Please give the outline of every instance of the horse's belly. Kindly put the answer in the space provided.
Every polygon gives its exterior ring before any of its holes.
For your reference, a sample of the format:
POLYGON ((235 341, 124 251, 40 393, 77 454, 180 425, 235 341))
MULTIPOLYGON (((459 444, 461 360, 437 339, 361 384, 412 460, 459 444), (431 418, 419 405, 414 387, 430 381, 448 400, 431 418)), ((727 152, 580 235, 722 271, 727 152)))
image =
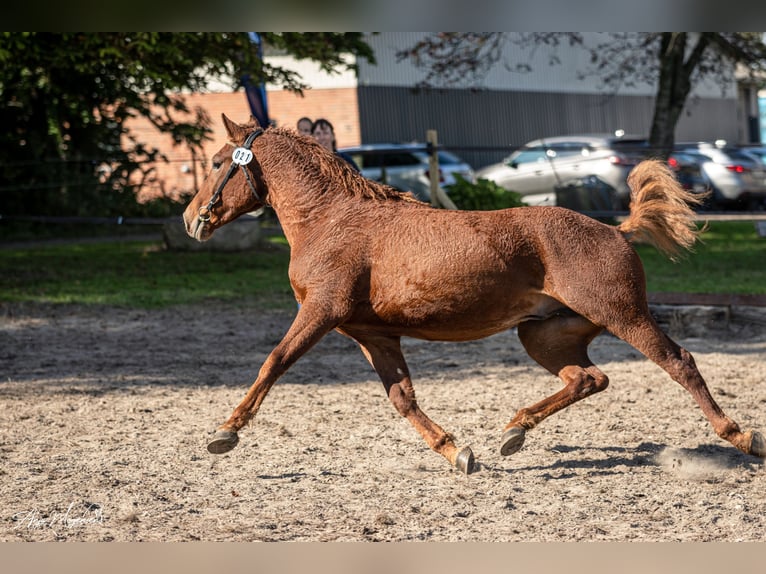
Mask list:
POLYGON ((404 255, 392 248, 371 269, 369 290, 370 319, 389 330, 402 335, 437 340, 469 340, 484 337, 510 328, 531 317, 547 315, 551 309, 562 305, 541 291, 544 280, 542 267, 530 264, 529 257, 514 256, 509 250, 503 254, 489 244, 483 236, 476 237, 468 233, 467 238, 436 242, 421 256, 404 255))
POLYGON ((373 302, 370 323, 376 323, 379 329, 388 333, 430 340, 474 340, 495 334, 513 327, 526 320, 544 318, 562 307, 561 303, 539 292, 514 292, 510 289, 484 292, 475 291, 445 294, 440 298, 417 293, 408 298, 391 297, 385 301, 373 302))

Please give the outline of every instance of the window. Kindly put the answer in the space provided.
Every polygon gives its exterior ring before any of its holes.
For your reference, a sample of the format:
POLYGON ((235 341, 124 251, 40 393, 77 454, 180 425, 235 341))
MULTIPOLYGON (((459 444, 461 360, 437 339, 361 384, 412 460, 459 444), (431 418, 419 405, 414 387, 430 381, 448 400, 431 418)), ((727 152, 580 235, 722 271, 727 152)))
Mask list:
POLYGON ((591 150, 588 145, 581 142, 566 142, 554 144, 549 147, 549 151, 554 152, 548 156, 557 159, 565 159, 567 158, 574 159, 578 157, 589 157, 591 150))
POLYGON ((383 151, 378 152, 372 151, 367 151, 362 154, 353 156, 355 160, 360 167, 367 168, 392 167, 415 165, 420 163, 419 159, 409 152, 383 151), (358 159, 356 158, 361 158, 361 163, 358 159))
POLYGON ((537 146, 530 148, 524 148, 514 153, 508 158, 507 163, 514 165, 518 165, 534 163, 541 163, 547 161, 546 150, 541 146, 537 146))

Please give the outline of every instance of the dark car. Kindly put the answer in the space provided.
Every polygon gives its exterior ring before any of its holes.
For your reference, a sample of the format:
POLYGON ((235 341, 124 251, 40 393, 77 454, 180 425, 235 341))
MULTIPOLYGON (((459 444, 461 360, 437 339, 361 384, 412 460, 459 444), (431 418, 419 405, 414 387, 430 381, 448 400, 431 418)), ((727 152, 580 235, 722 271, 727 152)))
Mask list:
MULTIPOLYGON (((418 198, 424 201, 430 201, 429 151, 425 143, 398 144, 392 143, 376 143, 342 148, 338 150, 350 155, 360 168, 362 175, 368 178, 385 183, 403 191, 410 191, 418 198)), ((437 151, 439 167, 439 185, 443 187, 455 183, 456 173, 471 182, 475 181, 474 172, 470 165, 453 153, 446 150, 437 151)))
POLYGON ((704 193, 710 190, 711 184, 705 172, 705 164, 713 161, 710 158, 704 155, 691 151, 676 151, 671 154, 668 159, 668 165, 674 173, 675 176, 684 189, 697 193, 704 193))
POLYGON ((766 147, 742 147, 742 152, 752 157, 766 166, 766 147))

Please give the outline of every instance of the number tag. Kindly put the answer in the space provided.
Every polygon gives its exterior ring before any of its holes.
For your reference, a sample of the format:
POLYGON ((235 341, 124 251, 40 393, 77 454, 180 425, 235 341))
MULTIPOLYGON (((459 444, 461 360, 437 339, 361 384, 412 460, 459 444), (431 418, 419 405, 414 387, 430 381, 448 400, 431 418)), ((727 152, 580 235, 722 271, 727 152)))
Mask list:
POLYGON ((242 147, 238 147, 233 151, 232 155, 232 159, 235 164, 242 165, 246 165, 252 161, 253 157, 253 153, 249 149, 242 147))

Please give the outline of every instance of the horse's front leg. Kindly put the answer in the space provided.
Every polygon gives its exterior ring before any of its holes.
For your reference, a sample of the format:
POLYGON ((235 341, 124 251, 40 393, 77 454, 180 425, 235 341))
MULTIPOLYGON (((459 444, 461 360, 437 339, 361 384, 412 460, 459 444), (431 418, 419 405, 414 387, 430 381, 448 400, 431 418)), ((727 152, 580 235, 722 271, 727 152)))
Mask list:
POLYGON ((417 403, 408 368, 401 351, 399 337, 373 337, 365 336, 359 337, 349 333, 359 344, 365 356, 378 374, 392 403, 398 412, 409 421, 425 440, 431 449, 445 457, 452 465, 468 475, 474 470, 474 456, 469 446, 458 449, 451 435, 434 422, 422 411, 417 403))
POLYGON ((300 308, 294 321, 285 336, 269 355, 260 370, 257 378, 243 399, 226 422, 221 425, 208 445, 208 451, 214 454, 222 454, 234 448, 239 440, 237 432, 254 416, 273 385, 282 374, 298 359, 339 323, 332 315, 308 303, 304 303, 300 308))

